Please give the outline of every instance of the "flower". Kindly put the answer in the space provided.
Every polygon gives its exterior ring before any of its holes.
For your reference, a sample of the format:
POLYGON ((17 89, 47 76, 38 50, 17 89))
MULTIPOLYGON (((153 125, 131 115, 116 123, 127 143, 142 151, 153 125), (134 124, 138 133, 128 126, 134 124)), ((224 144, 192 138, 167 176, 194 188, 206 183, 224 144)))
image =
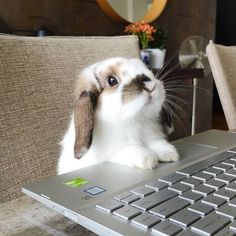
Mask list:
POLYGON ((164 44, 166 39, 167 39, 168 34, 164 29, 159 26, 156 28, 155 28, 149 24, 142 21, 143 22, 138 22, 130 24, 131 25, 126 26, 124 32, 130 34, 136 35, 138 36, 141 48, 144 49, 151 47, 154 48, 160 48, 160 49, 164 48, 164 44))

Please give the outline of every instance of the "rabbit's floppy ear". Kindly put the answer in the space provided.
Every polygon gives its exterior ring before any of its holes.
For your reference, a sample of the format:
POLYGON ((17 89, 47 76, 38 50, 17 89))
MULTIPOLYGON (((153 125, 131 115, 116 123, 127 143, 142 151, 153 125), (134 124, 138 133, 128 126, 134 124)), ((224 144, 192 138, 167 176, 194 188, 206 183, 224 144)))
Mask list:
POLYGON ((99 95, 101 91, 101 88, 98 81, 95 76, 93 72, 92 68, 88 68, 88 70, 84 70, 79 77, 77 81, 75 93, 76 99, 75 103, 74 116, 75 133, 74 154, 74 158, 80 159, 88 150, 92 142, 92 135, 94 124, 94 117, 95 109, 99 95))

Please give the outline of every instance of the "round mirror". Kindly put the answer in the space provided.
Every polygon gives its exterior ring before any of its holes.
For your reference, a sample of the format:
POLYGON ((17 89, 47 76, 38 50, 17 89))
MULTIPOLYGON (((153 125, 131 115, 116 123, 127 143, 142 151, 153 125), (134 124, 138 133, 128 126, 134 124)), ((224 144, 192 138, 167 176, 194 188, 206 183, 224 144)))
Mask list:
POLYGON ((113 19, 117 21, 127 21, 132 23, 135 22, 143 21, 147 23, 154 21, 162 12, 166 6, 167 0, 97 0, 97 2, 106 14, 113 19))

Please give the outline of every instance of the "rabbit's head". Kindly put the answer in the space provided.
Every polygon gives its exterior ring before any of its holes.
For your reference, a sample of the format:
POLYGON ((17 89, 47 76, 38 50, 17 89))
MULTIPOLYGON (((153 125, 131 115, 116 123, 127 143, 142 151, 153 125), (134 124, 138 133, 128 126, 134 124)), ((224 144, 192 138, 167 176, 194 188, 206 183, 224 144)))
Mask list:
POLYGON ((81 72, 77 81, 75 93, 76 99, 76 104, 74 112, 75 134, 76 134, 74 147, 75 157, 80 158, 86 153, 90 146, 92 141, 93 128, 95 122, 101 122, 105 124, 117 125, 117 123, 132 122, 133 119, 145 119, 147 123, 149 119, 158 119, 159 117, 162 106, 165 100, 165 92, 164 87, 161 81, 155 78, 152 72, 138 59, 126 59, 117 57, 105 60, 92 65, 86 68, 81 72))

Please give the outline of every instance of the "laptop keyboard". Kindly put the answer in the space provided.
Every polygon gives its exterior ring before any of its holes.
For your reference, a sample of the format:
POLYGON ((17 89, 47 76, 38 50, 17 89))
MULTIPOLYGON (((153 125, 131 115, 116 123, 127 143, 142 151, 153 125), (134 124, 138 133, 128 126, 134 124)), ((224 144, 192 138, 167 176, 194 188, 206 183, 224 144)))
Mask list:
POLYGON ((202 235, 228 235, 226 236, 236 235, 236 221, 233 220, 236 218, 236 154, 229 152, 223 152, 212 157, 157 179, 151 180, 144 184, 114 196, 114 198, 96 205, 97 209, 104 211, 116 217, 123 219, 124 223, 128 222, 133 225, 150 231, 154 235, 177 235, 181 236, 202 235))

